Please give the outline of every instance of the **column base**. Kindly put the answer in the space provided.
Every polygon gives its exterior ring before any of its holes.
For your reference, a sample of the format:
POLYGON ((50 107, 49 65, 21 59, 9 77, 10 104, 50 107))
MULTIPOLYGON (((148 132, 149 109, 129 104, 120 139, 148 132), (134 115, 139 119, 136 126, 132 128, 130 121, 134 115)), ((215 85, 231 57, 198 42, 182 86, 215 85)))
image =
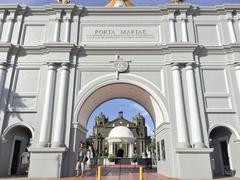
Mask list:
POLYGON ((210 158, 210 153, 214 150, 211 148, 193 148, 191 149, 177 149, 176 151, 178 163, 178 173, 177 177, 181 179, 212 179, 212 172, 210 158))
POLYGON ((41 148, 33 147, 35 148, 30 148, 29 150, 31 153, 30 161, 29 172, 28 177, 33 178, 60 178, 62 173, 62 162, 64 153, 68 150, 65 148, 41 148))
POLYGON ((38 148, 44 147, 48 147, 48 148, 52 145, 50 143, 46 142, 39 142, 34 146, 36 147, 40 147, 38 148))
POLYGON ((192 148, 206 148, 205 144, 197 142, 198 143, 193 143, 192 146, 192 148))
POLYGON ((51 146, 53 148, 62 148, 66 147, 66 145, 62 143, 60 143, 54 142, 56 143, 52 143, 51 146))
POLYGON ((191 145, 189 143, 183 142, 178 142, 177 144, 177 148, 181 149, 184 148, 191 148, 191 145))

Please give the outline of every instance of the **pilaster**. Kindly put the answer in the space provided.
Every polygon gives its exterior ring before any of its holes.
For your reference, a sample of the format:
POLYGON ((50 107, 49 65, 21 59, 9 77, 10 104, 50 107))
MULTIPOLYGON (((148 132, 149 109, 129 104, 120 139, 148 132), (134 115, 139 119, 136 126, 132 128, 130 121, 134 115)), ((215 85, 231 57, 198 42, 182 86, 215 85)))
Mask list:
POLYGON ((174 91, 175 107, 176 117, 175 115, 176 120, 177 132, 177 146, 180 148, 185 148, 190 147, 189 144, 188 132, 187 127, 185 110, 185 106, 184 102, 183 93, 182 82, 180 69, 180 65, 175 63, 175 64, 172 65, 172 72, 174 91))
POLYGON ((70 70, 69 72, 70 64, 68 63, 62 63, 61 67, 60 84, 59 90, 58 101, 56 112, 56 118, 55 127, 53 135, 53 141, 52 146, 55 147, 60 147, 65 146, 64 143, 65 137, 65 133, 66 115, 67 108, 66 104, 68 97, 68 92, 69 76, 70 70))
POLYGON ((47 82, 46 87, 45 98, 44 102, 42 119, 41 124, 40 134, 39 141, 39 145, 45 147, 49 147, 51 142, 50 143, 50 138, 52 126, 53 108, 54 110, 53 106, 55 90, 55 85, 57 69, 57 64, 51 63, 49 63, 48 66, 47 82))
POLYGON ((232 12, 227 12, 227 15, 226 15, 228 27, 231 40, 231 43, 235 43, 236 41, 236 37, 234 29, 233 22, 232 12))
POLYGON ((57 12, 55 19, 55 29, 53 39, 54 42, 59 42, 60 40, 60 31, 62 19, 62 12, 60 11, 61 12, 57 12))
POLYGON ((192 140, 192 147, 195 148, 201 148, 205 147, 203 141, 202 133, 202 129, 200 119, 199 108, 196 90, 196 85, 194 72, 193 67, 193 63, 187 63, 185 71, 186 73, 186 78, 188 94, 189 111, 190 123, 191 128, 190 128, 192 140))
POLYGON ((187 19, 186 12, 181 12, 181 26, 182 38, 182 42, 188 42, 188 33, 186 23, 187 19))
POLYGON ((175 25, 175 21, 176 21, 175 17, 174 12, 171 12, 169 15, 169 22, 170 36, 170 41, 171 43, 175 43, 176 42, 176 38, 175 25))

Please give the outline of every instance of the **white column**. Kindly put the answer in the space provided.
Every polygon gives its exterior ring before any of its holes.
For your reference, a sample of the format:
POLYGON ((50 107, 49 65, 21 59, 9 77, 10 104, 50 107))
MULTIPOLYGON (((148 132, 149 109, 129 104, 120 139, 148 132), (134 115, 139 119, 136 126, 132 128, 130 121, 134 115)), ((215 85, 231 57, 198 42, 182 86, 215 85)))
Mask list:
POLYGON ((177 132, 177 137, 178 147, 183 148, 189 147, 188 133, 186 121, 185 108, 184 100, 183 95, 183 90, 182 85, 181 74, 180 69, 178 64, 174 64, 172 67, 173 85, 174 94, 175 102, 176 122, 177 132))
POLYGON ((235 70, 236 74, 237 82, 239 92, 240 94, 240 64, 239 63, 235 65, 235 70))
POLYGON ((233 43, 237 42, 236 41, 236 37, 233 25, 233 21, 232 16, 229 12, 227 19, 227 22, 229 30, 231 41, 233 43))
POLYGON ((55 21, 55 26, 54 37, 53 41, 55 42, 59 42, 60 40, 60 32, 61 18, 56 18, 55 21))
POLYGON ((113 143, 113 154, 115 155, 116 154, 115 150, 116 144, 113 143))
POLYGON ((113 143, 111 142, 107 143, 109 144, 109 152, 108 150, 109 154, 113 154, 113 143))
POLYGON ((0 63, 0 101, 2 99, 2 95, 4 91, 5 81, 6 81, 7 69, 7 63, 3 62, 4 63, 0 63))
POLYGON ((184 13, 181 18, 181 22, 182 36, 182 42, 188 42, 188 36, 186 23, 187 17, 186 19, 186 14, 184 13))
POLYGON ((55 90, 55 85, 57 69, 56 64, 50 63, 48 66, 48 72, 46 84, 46 89, 44 102, 42 119, 41 124, 40 134, 39 141, 39 145, 44 147, 49 146, 50 142, 50 138, 52 125, 53 107, 54 98, 55 90))
POLYGON ((11 17, 7 20, 9 21, 9 25, 6 37, 6 42, 10 42, 12 37, 13 30, 14 24, 14 17, 11 17))
POLYGON ((204 147, 203 139, 202 135, 202 131, 200 119, 199 109, 197 95, 195 81, 195 77, 192 63, 190 63, 186 65, 186 78, 188 94, 189 109, 189 113, 191 130, 192 143, 193 147, 200 147, 200 148, 204 147))
POLYGON ((176 38, 175 25, 175 19, 173 14, 172 17, 169 18, 169 22, 170 34, 170 42, 173 42, 171 43, 176 42, 176 38))
MULTIPOLYGON (((240 11, 238 11, 238 17, 237 15, 238 19, 238 30, 240 36, 240 11)), ((240 39, 239 40, 240 42, 240 39)))
POLYGON ((66 117, 67 103, 68 90, 69 78, 69 64, 67 63, 63 63, 62 65, 61 72, 60 83, 59 88, 58 101, 56 113, 56 117, 54 133, 53 140, 53 146, 56 146, 61 147, 59 146, 64 146, 65 130, 66 117))
POLYGON ((2 11, 0 11, 0 40, 1 42, 1 37, 4 23, 4 19, 5 13, 7 11, 4 10, 2 11))
POLYGON ((1 38, 3 27, 4 22, 3 21, 5 20, 1 19, 0 20, 0 40, 1 42, 1 38))
POLYGON ((131 142, 129 145, 128 155, 130 155, 127 157, 131 158, 133 154, 133 144, 131 142))
POLYGON ((65 42, 70 42, 70 33, 71 25, 70 27, 71 23, 71 19, 72 18, 68 17, 64 20, 66 21, 65 34, 65 42))

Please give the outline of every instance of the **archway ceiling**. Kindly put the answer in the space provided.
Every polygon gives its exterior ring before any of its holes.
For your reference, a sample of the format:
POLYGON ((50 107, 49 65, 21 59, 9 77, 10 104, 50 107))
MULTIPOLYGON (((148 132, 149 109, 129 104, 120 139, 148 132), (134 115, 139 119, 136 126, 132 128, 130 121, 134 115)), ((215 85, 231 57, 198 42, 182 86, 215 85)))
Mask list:
POLYGON ((113 84, 105 86, 100 88, 94 92, 87 98, 82 107, 79 114, 78 115, 78 120, 85 128, 87 124, 87 122, 91 114, 99 105, 108 100, 116 98, 127 98, 132 100, 138 103, 144 107, 145 107, 151 116, 154 122, 155 126, 158 126, 162 121, 163 123, 163 117, 161 112, 157 103, 154 99, 148 92, 141 88, 137 86, 131 84, 123 83, 115 83, 117 84, 113 84))

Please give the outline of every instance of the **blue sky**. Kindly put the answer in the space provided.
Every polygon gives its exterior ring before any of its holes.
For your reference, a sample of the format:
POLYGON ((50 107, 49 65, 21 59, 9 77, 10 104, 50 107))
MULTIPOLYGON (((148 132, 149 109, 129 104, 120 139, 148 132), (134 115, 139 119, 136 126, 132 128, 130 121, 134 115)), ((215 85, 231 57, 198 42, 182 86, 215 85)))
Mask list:
POLYGON ((95 123, 95 117, 101 113, 102 111, 105 115, 105 116, 109 118, 109 120, 113 120, 117 118, 118 117, 118 113, 119 111, 123 111, 123 117, 128 120, 131 121, 133 117, 137 115, 139 113, 141 113, 145 118, 146 125, 148 129, 148 135, 152 135, 152 132, 154 128, 154 125, 150 115, 149 114, 142 106, 132 100, 119 98, 120 99, 114 99, 106 102, 97 107, 93 113, 91 115, 88 122, 87 127, 88 131, 88 135, 92 135, 92 129, 95 123))
MULTIPOLYGON (((0 0, 0 3, 16 3, 30 5, 44 5, 57 2, 55 1, 57 0, 0 0)), ((185 3, 189 3, 199 5, 213 5, 227 3, 240 3, 240 0, 185 0, 185 3)), ((71 0, 71 3, 80 5, 91 6, 103 6, 108 2, 111 0, 71 0)), ((140 6, 154 6, 162 4, 168 3, 172 0, 131 0, 135 5, 140 6)))

